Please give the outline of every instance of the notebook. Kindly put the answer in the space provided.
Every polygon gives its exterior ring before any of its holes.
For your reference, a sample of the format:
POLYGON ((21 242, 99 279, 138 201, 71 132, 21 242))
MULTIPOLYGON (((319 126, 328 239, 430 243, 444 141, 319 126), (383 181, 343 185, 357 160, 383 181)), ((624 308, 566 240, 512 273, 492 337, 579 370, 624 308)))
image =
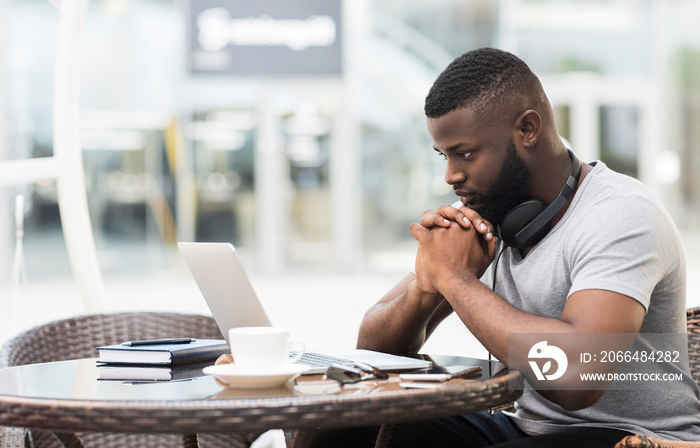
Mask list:
POLYGON ((212 361, 199 362, 174 365, 118 364, 102 364, 98 366, 98 380, 115 380, 135 382, 168 381, 182 381, 204 376, 203 369, 211 365, 212 361))
MULTIPOLYGON (((228 329, 245 326, 268 326, 272 324, 248 277, 245 273, 233 245, 229 243, 203 243, 179 242, 178 246, 208 306, 222 333, 228 341, 228 329)), ((433 365, 430 361, 403 356, 399 356, 368 350, 355 349, 305 354, 300 363, 308 363, 312 368, 309 373, 322 373, 333 363, 350 364, 357 362, 368 364, 383 370, 394 371, 427 368, 433 365), (327 356, 335 357, 330 363, 305 361, 313 357, 325 357, 327 356)))
POLYGON ((207 360, 214 360, 223 354, 230 353, 229 347, 223 340, 203 339, 197 339, 192 342, 183 344, 165 344, 134 346, 127 346, 123 344, 117 344, 97 347, 99 354, 98 361, 103 363, 148 364, 176 364, 189 363, 207 360))

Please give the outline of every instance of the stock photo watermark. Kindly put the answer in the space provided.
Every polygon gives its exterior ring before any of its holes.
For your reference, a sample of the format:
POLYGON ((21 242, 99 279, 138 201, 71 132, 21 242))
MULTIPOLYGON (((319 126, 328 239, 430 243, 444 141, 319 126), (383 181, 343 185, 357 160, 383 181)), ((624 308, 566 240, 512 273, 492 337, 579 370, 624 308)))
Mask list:
POLYGON ((629 390, 668 390, 681 389, 694 381, 688 373, 687 334, 509 334, 508 366, 521 372, 535 389, 564 390, 591 390, 606 389, 629 390))

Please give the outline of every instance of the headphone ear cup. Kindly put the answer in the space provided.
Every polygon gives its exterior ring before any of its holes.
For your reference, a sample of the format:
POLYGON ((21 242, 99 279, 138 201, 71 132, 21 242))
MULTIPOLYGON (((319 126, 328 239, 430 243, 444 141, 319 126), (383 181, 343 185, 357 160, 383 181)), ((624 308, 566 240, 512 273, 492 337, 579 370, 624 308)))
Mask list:
MULTIPOLYGON (((501 239, 507 246, 519 249, 530 246, 530 241, 517 242, 516 237, 517 233, 519 232, 545 210, 546 204, 542 201, 536 199, 532 199, 522 203, 509 211, 504 218, 502 222, 498 227, 498 232, 501 239)), ((547 225, 537 231, 530 240, 538 241, 542 237, 549 231, 549 225, 547 225)))

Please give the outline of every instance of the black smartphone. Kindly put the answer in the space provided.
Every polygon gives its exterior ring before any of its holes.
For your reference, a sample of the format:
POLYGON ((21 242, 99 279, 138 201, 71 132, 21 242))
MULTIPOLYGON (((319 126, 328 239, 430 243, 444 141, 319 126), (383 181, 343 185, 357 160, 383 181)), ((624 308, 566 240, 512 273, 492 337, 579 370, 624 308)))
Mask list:
POLYGON ((427 369, 417 370, 399 374, 399 379, 403 381, 419 381, 442 382, 457 378, 463 378, 473 376, 479 372, 481 372, 481 366, 467 365, 455 365, 451 366, 437 366, 427 369))

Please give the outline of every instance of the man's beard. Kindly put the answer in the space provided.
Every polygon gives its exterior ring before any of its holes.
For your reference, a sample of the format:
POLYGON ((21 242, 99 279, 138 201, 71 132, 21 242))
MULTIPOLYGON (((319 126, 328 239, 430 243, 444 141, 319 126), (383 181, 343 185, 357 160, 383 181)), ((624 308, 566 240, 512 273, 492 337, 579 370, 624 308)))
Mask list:
POLYGON ((478 211, 481 216, 495 226, 500 224, 509 211, 527 199, 525 194, 526 186, 531 174, 523 159, 517 154, 515 145, 512 138, 508 145, 506 157, 495 182, 491 189, 484 197, 482 206, 478 211))

